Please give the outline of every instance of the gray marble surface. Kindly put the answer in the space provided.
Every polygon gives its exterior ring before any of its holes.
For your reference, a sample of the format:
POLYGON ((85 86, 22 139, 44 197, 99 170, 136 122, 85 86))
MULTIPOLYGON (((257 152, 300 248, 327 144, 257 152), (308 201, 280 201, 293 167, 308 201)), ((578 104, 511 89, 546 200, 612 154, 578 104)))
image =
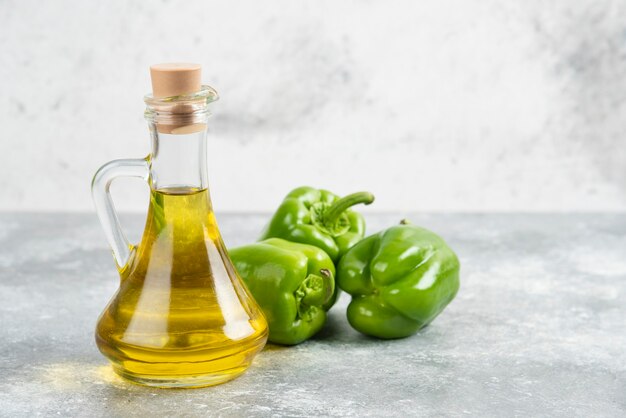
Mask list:
MULTIPOLYGON (((116 271, 94 214, 0 214, 0 416, 43 416, 375 416, 625 416, 626 403, 626 215, 411 215, 413 221, 440 233, 459 254, 462 264, 462 286, 458 297, 433 324, 411 338, 385 342, 366 337, 351 329, 345 318, 346 295, 332 311, 326 328, 316 338, 292 349, 268 345, 245 375, 219 387, 191 390, 161 390, 132 385, 115 376, 95 346, 92 334, 97 317, 117 287, 116 271)), ((266 215, 218 215, 225 242, 237 246, 254 238, 266 215)), ((371 232, 390 225, 408 214, 368 216, 371 232)), ((141 229, 142 217, 129 215, 122 220, 136 236, 141 229)))

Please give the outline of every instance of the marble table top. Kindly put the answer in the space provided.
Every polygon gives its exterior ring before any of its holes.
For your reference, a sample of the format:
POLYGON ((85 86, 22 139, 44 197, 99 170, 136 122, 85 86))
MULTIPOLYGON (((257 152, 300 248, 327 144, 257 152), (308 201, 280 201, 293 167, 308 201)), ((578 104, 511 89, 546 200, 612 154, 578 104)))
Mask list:
MULTIPOLYGON (((268 345, 244 375, 222 386, 191 390, 164 390, 131 385, 114 374, 95 346, 93 331, 97 317, 115 291, 119 279, 97 219, 93 214, 0 213, 0 416, 219 416, 342 416, 465 416, 492 417, 517 416, 609 417, 626 416, 626 214, 367 214, 369 230, 375 232, 405 217, 442 235, 458 254, 462 264, 461 289, 455 301, 428 327, 407 340, 381 341, 361 335, 350 327, 344 314, 349 298, 345 293, 331 312, 326 328, 309 342, 290 348, 268 345)), ((226 245, 233 246, 253 241, 268 216, 263 214, 217 214, 226 245)), ((121 220, 137 239, 142 229, 143 216, 126 214, 121 220)))

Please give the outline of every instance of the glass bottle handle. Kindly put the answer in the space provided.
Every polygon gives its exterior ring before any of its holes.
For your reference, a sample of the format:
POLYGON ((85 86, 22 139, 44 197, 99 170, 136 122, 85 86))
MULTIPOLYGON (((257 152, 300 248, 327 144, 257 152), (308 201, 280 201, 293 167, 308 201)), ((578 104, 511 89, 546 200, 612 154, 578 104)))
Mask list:
POLYGON ((121 269, 126 266, 130 259, 133 247, 126 237, 121 227, 110 193, 110 186, 113 180, 119 177, 140 177, 147 181, 150 179, 150 171, 149 160, 147 159, 121 159, 108 162, 99 169, 94 176, 91 187, 92 195, 96 209, 99 218, 119 269, 121 269))

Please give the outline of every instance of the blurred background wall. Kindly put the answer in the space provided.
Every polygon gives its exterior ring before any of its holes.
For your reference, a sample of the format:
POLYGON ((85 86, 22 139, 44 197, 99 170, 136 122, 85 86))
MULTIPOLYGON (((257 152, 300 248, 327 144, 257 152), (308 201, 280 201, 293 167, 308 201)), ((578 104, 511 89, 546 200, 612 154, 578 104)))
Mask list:
MULTIPOLYGON (((626 209, 626 1, 477 1, 236 1, 0 1, 0 126, 0 210, 93 210, 88 187, 95 169, 110 159, 147 155, 149 148, 142 96, 150 90, 148 65, 168 61, 200 62, 204 69, 204 80, 219 91, 222 99, 214 105, 209 146, 210 184, 217 211, 269 211, 290 188, 304 184, 328 188, 342 194, 366 188, 378 196, 371 210, 468 211, 613 211, 626 209)), ((145 185, 131 180, 114 184, 116 203, 122 210, 143 210, 147 203, 145 185)))

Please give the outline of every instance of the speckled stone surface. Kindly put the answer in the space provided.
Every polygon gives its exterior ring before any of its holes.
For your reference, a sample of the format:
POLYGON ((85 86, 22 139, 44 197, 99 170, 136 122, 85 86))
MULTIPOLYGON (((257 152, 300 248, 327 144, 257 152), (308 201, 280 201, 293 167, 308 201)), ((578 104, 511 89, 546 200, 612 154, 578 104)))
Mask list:
MULTIPOLYGON (((94 214, 0 214, 0 416, 266 416, 537 416, 626 416, 626 215, 412 215, 412 221, 441 233, 459 254, 462 264, 462 287, 457 298, 434 323, 413 337, 392 342, 366 338, 350 328, 345 318, 346 295, 332 311, 327 327, 314 339, 295 348, 267 347, 244 376, 222 386, 192 390, 160 390, 132 385, 115 376, 95 346, 92 333, 98 315, 116 289, 116 271, 94 214)), ((238 245, 253 239, 265 220, 265 215, 218 215, 226 244, 238 245)), ((371 232, 394 223, 406 214, 368 216, 371 232)), ((142 217, 130 216, 122 219, 135 234, 141 229, 142 217)))

